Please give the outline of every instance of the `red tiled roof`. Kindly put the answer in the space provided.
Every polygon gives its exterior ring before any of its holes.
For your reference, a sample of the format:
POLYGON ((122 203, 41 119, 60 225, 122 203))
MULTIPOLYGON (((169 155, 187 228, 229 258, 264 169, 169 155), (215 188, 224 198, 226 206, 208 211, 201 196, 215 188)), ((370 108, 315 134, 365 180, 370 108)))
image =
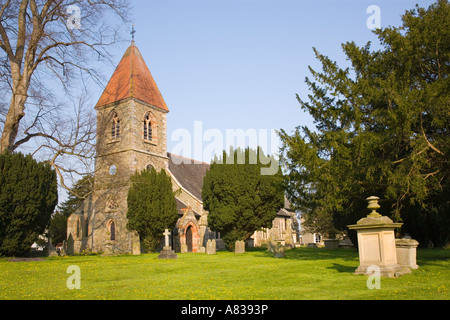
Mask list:
POLYGON ((161 94, 146 64, 134 42, 132 43, 125 53, 107 85, 96 106, 97 107, 129 98, 134 98, 160 108, 166 111, 169 111, 161 94))

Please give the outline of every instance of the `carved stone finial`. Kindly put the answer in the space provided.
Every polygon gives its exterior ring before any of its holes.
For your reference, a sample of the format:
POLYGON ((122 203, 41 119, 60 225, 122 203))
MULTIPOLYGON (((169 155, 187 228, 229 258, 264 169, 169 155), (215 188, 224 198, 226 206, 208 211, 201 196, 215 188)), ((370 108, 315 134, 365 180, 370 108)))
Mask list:
POLYGON ((373 196, 372 196, 365 199, 369 202, 368 209, 372 210, 371 213, 367 216, 372 217, 381 217, 381 216, 376 210, 380 208, 380 206, 378 203, 379 197, 373 196))

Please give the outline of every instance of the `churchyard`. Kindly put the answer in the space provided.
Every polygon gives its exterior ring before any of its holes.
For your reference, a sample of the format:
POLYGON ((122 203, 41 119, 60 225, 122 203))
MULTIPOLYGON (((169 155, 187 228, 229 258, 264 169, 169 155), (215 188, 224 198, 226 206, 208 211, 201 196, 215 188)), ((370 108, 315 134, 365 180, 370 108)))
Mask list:
POLYGON ((64 299, 102 299, 213 300, 217 299, 224 300, 244 299, 248 300, 347 299, 450 299, 450 249, 418 249, 417 254, 417 261, 419 268, 411 273, 394 278, 380 278, 380 289, 369 289, 367 285, 368 276, 352 274, 359 265, 358 252, 352 249, 329 250, 322 248, 308 248, 303 247, 285 251, 285 258, 275 258, 273 254, 262 248, 249 250, 242 254, 220 250, 211 255, 196 253, 178 254, 178 259, 158 259, 158 253, 144 254, 137 256, 130 255, 112 256, 89 256, 85 255, 43 258, 39 261, 15 261, 10 258, 0 258, 0 299, 64 299), (74 280, 75 269, 79 270, 79 290, 74 280))

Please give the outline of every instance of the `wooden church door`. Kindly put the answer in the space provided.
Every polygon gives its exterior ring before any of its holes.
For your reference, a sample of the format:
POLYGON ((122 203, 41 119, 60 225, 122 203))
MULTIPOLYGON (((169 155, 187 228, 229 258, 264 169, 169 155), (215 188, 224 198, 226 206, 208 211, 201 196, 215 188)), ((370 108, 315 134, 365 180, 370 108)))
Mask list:
POLYGON ((186 240, 187 250, 188 252, 192 252, 193 250, 193 239, 192 228, 193 227, 189 226, 186 232, 186 240))

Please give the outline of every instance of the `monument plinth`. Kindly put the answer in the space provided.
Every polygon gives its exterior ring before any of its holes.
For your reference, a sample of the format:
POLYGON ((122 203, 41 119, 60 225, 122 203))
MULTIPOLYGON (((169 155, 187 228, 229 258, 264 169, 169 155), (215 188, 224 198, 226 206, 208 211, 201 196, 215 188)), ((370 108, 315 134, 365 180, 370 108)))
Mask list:
POLYGON ((381 276, 392 277, 411 272, 409 269, 399 265, 397 261, 396 244, 394 229, 402 226, 402 223, 395 223, 388 217, 380 215, 376 210, 380 207, 378 203, 379 198, 374 196, 367 198, 369 203, 368 208, 373 211, 366 217, 359 220, 356 225, 348 225, 349 229, 357 231, 360 266, 356 269, 355 274, 362 274, 369 275, 373 274, 367 271, 368 267, 375 265, 380 268, 381 276))

